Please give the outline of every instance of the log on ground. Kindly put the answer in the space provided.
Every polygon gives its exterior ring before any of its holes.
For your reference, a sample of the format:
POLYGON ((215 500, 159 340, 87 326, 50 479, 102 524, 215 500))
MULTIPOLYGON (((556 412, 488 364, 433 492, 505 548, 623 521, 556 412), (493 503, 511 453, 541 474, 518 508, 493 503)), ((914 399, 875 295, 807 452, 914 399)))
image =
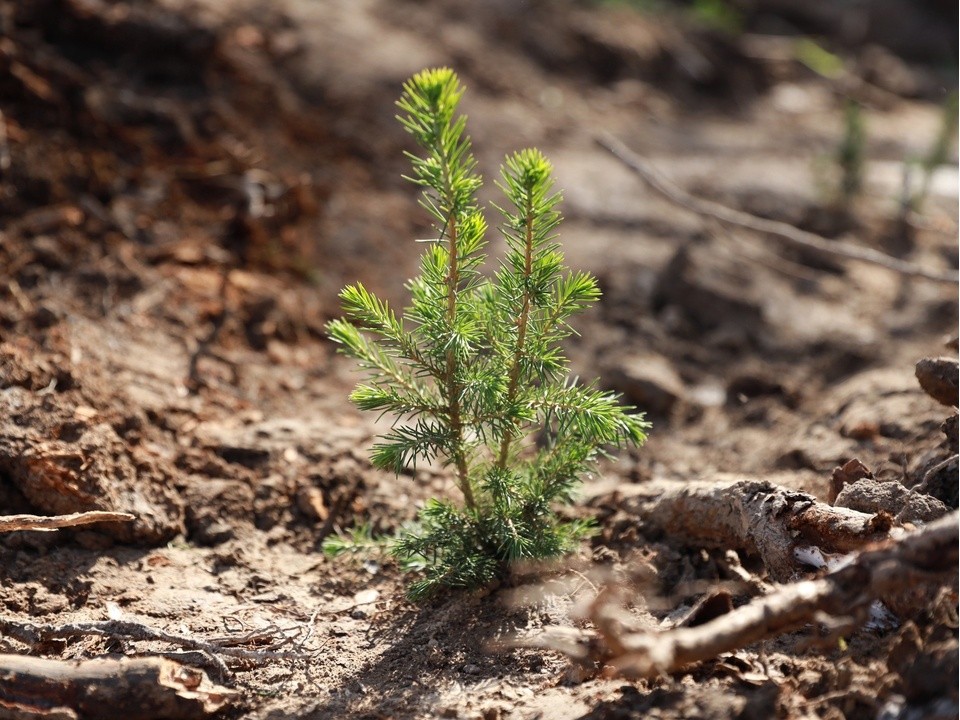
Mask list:
POLYGON ((224 708, 237 693, 212 682, 203 671, 185 666, 168 659, 152 657, 66 661, 6 654, 0 656, 0 718, 49 717, 53 709, 62 718, 97 718, 101 720, 126 720, 132 717, 147 717, 166 720, 191 720, 204 718, 224 708))

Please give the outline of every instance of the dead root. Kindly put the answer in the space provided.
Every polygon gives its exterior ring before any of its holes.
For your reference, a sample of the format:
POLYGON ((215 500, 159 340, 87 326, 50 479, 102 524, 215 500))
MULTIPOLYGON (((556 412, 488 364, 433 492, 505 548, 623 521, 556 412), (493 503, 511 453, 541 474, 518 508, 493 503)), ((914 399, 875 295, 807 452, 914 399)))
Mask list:
POLYGON ((870 607, 878 598, 902 593, 905 588, 937 588, 956 580, 958 557, 958 513, 953 513, 909 534, 874 545, 848 558, 845 564, 820 578, 790 583, 741 607, 695 627, 678 627, 662 632, 640 631, 622 605, 627 592, 614 584, 603 586, 585 613, 595 629, 587 632, 569 628, 552 628, 534 638, 516 641, 515 645, 543 647, 559 651, 583 663, 607 667, 612 673, 632 678, 653 678, 798 629, 811 623, 827 628, 828 633, 848 634, 868 619, 870 607))
POLYGON ((771 579, 780 582, 791 581, 801 569, 794 554, 798 543, 815 546, 825 553, 846 553, 885 539, 894 525, 894 516, 884 512, 873 514, 825 504, 808 494, 775 485, 760 479, 745 479, 731 482, 707 481, 663 484, 653 483, 642 486, 643 495, 625 499, 620 508, 628 515, 636 516, 643 525, 686 544, 725 550, 730 549, 760 556, 771 579))
POLYGON ((202 656, 202 663, 214 668, 222 678, 231 675, 227 662, 246 667, 268 664, 279 660, 302 659, 309 655, 300 649, 312 630, 313 622, 284 629, 275 627, 244 634, 206 640, 182 634, 172 633, 137 622, 122 620, 86 623, 76 623, 57 626, 14 621, 0 617, 0 636, 7 636, 33 649, 51 642, 86 636, 96 636, 123 642, 162 642, 182 650, 194 651, 202 656))
POLYGON ((732 226, 749 230, 774 238, 784 243, 804 248, 824 256, 864 262, 891 270, 905 276, 918 277, 942 283, 957 284, 958 274, 952 270, 944 271, 919 266, 890 256, 871 248, 844 242, 827 240, 823 237, 782 222, 762 218, 693 196, 664 177, 648 162, 629 149, 621 141, 609 134, 604 134, 596 138, 597 144, 608 152, 644 181, 652 189, 670 201, 700 216, 710 218, 732 226))

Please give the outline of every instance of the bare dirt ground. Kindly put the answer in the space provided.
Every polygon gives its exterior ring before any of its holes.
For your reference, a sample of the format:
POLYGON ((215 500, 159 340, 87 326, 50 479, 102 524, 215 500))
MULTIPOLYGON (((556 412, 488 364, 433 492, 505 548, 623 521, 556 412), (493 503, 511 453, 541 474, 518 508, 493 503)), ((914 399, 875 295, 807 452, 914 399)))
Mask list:
MULTIPOLYGON (((833 469, 857 457, 874 476, 957 506, 956 423, 940 427, 954 411, 925 394, 913 374, 921 357, 957 355, 957 285, 910 277, 876 265, 820 256, 697 216, 655 194, 594 140, 610 132, 697 196, 948 273, 957 268, 957 151, 936 171, 924 209, 898 222, 903 160, 925 154, 939 131, 944 88, 955 88, 956 30, 945 5, 901 6, 893 24, 881 13, 858 38, 833 37, 846 69, 828 78, 798 60, 793 34, 830 31, 831 16, 755 12, 736 36, 703 27, 688 15, 651 16, 616 7, 541 1, 521 4, 394 0, 178 1, 1 0, 0 25, 0 515, 110 510, 134 513, 134 522, 0 535, 0 653, 67 659, 167 654, 236 692, 220 714, 246 718, 897 718, 957 716, 957 605, 955 584, 910 618, 818 646, 806 628, 655 680, 628 681, 580 669, 552 650, 504 649, 495 641, 554 625, 583 626, 575 606, 595 589, 591 562, 621 575, 643 563, 657 589, 631 608, 639 623, 667 626, 725 574, 724 551, 686 542, 641 520, 632 501, 656 488, 698 481, 764 480, 830 500, 833 469), (569 264, 598 274, 605 299, 581 321, 569 351, 575 373, 620 391, 655 422, 650 440, 587 480, 577 514, 597 518, 599 532, 577 561, 582 582, 520 602, 511 586, 408 604, 400 571, 380 555, 327 559, 319 548, 325 536, 364 523, 385 534, 412 518, 425 498, 455 491, 442 469, 395 477, 372 470, 366 457, 377 423, 351 408, 346 396, 358 376, 323 336, 341 285, 358 280, 401 304, 427 223, 402 175, 407 141, 392 115, 402 80, 422 67, 454 66, 469 89, 463 105, 485 177, 493 177, 504 152, 535 144, 553 160, 564 195, 562 237, 569 264), (831 198, 845 96, 863 103, 866 135, 865 193, 847 206, 831 198), (182 642, 62 631, 65 625, 105 621, 132 622, 247 653, 206 654, 182 642)), ((32 717, 6 693, 0 673, 0 717, 32 717)), ((743 552, 743 565, 760 578, 764 568, 743 552)))

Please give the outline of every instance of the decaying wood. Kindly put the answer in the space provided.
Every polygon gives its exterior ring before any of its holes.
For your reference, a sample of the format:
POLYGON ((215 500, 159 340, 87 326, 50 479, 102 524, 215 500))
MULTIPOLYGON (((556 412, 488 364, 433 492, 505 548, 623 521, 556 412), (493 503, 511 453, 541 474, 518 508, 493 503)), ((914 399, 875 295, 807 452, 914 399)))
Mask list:
POLYGON ((918 531, 856 555, 849 563, 819 579, 802 581, 784 586, 772 593, 699 626, 677 628, 663 632, 638 632, 630 628, 630 617, 615 602, 623 594, 608 588, 601 592, 592 604, 588 616, 597 629, 597 635, 552 633, 522 644, 558 649, 581 661, 591 660, 602 664, 627 677, 654 677, 800 628, 809 623, 824 621, 826 625, 837 624, 848 630, 860 624, 874 599, 907 587, 935 587, 956 580, 958 556, 958 514, 954 513, 924 527, 918 531))
POLYGON ((66 515, 48 516, 26 515, 0 516, 0 533, 26 530, 43 531, 50 531, 61 528, 78 526, 102 522, 128 522, 136 519, 134 515, 122 512, 89 511, 66 515))
POLYGON ((638 176, 652 189, 670 201, 696 214, 718 220, 724 223, 762 233, 827 256, 870 263, 909 276, 920 277, 939 282, 955 284, 960 280, 960 274, 952 271, 935 271, 890 256, 873 249, 826 238, 782 222, 762 218, 693 196, 664 177, 649 164, 612 135, 604 134, 596 138, 596 142, 638 176))
POLYGON ((822 503, 809 494, 780 487, 766 481, 752 479, 729 482, 709 481, 645 485, 644 495, 626 499, 620 508, 627 513, 637 515, 645 526, 659 529, 667 536, 680 542, 718 549, 732 549, 760 555, 772 580, 783 582, 793 579, 799 568, 793 554, 798 543, 814 545, 827 553, 845 553, 885 539, 893 525, 893 517, 886 513, 870 514, 822 503))
POLYGON ((65 661, 15 655, 0 655, 0 718, 58 717, 62 718, 95 717, 104 720, 151 717, 172 720, 191 720, 206 717, 227 705, 238 692, 213 683, 203 671, 181 665, 171 660, 154 657, 65 661))

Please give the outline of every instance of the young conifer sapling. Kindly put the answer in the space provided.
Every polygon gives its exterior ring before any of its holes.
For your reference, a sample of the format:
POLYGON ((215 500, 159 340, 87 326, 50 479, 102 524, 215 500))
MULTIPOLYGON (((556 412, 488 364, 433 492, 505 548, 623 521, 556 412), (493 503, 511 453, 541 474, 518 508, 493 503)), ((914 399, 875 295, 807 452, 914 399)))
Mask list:
POLYGON ((552 507, 569 502, 580 479, 609 447, 643 443, 648 425, 641 414, 619 404, 617 396, 570 380, 560 343, 573 332, 568 320, 598 300, 600 292, 592 275, 567 270, 557 240, 559 193, 553 192, 552 166, 537 149, 525 149, 506 158, 497 183, 506 200, 496 207, 508 251, 493 274, 482 274, 487 223, 475 197, 481 184, 463 116, 456 113, 463 89, 452 69, 423 70, 404 84, 398 119, 420 147, 420 154, 408 154, 414 171, 409 179, 422 188, 421 204, 434 219, 436 236, 427 243, 418 276, 407 283, 412 300, 401 316, 358 283, 340 292, 346 317, 329 323, 329 336, 369 374, 350 396, 359 408, 391 415, 396 421, 372 448, 373 465, 399 473, 436 459, 451 469, 463 502, 433 498, 422 510, 415 525, 402 531, 391 544, 391 551, 403 564, 421 569, 422 578, 410 586, 411 598, 423 598, 441 587, 473 588, 501 577, 514 561, 555 557, 570 550, 588 530, 588 524, 561 520, 552 507))

